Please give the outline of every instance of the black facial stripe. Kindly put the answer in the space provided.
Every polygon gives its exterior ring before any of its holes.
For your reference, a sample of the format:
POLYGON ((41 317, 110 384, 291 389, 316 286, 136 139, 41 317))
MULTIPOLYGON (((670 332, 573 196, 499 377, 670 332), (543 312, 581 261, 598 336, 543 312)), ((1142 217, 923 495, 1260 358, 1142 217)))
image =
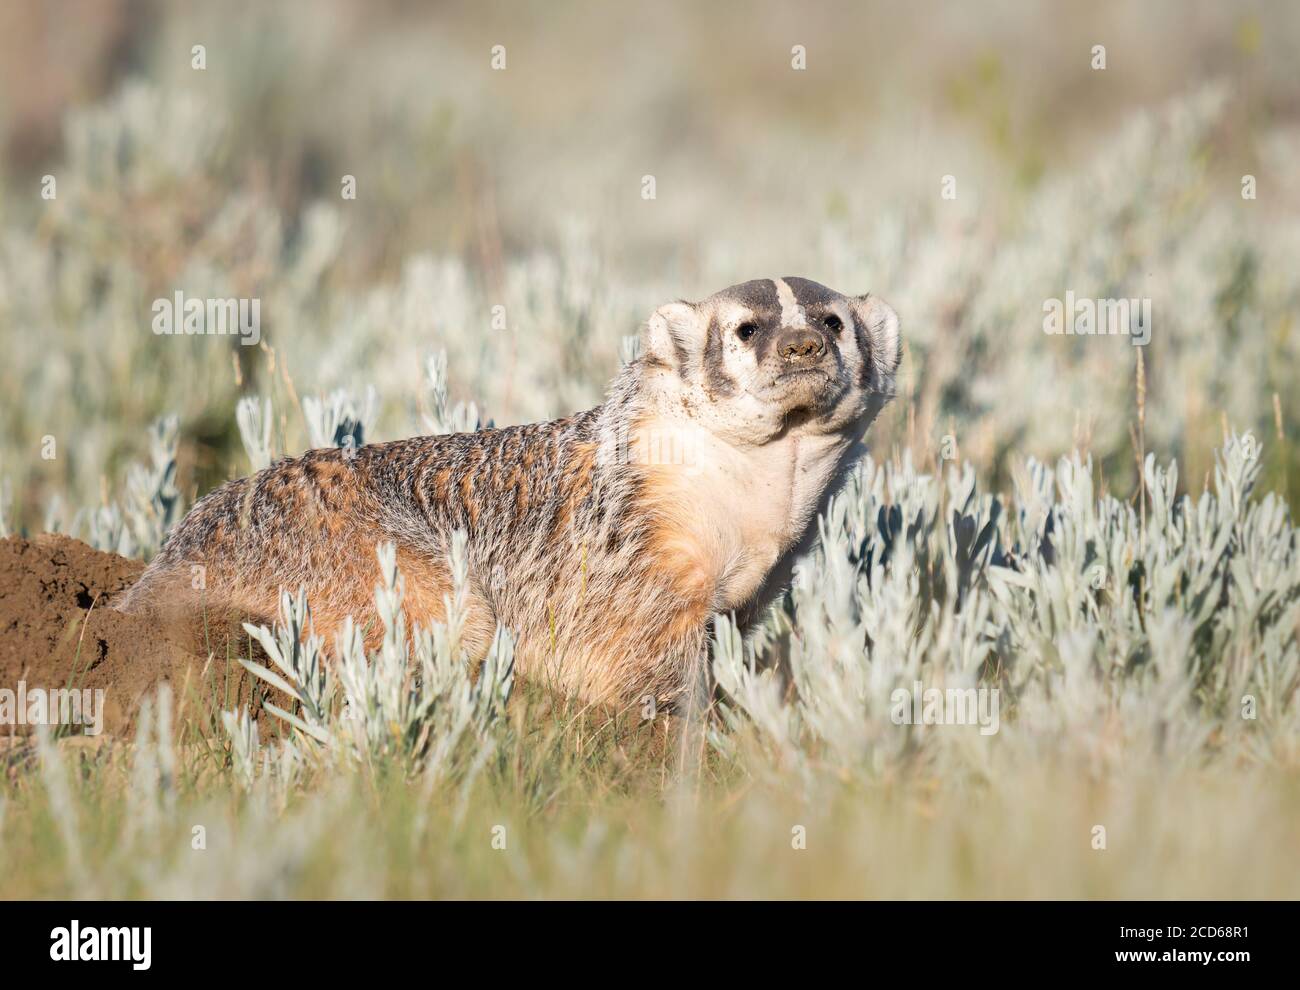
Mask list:
POLYGON ((684 381, 688 379, 688 374, 689 354, 686 348, 676 335, 670 333, 673 344, 674 352, 677 366, 676 370, 678 374, 684 381))
POLYGON ((840 319, 843 324, 843 315, 831 305, 823 304, 810 304, 805 310, 806 318, 809 325, 816 326, 832 336, 835 336, 836 332, 825 326, 827 320, 833 317, 840 319))
POLYGON ((710 321, 707 333, 704 357, 704 383, 706 391, 713 396, 727 397, 736 393, 736 382, 724 371, 723 340, 723 332, 715 315, 710 321))
POLYGON ((859 384, 864 388, 869 387, 871 379, 872 357, 869 335, 865 323, 854 311, 851 315, 852 323, 861 359, 861 365, 859 375, 859 384))
POLYGON ((779 335, 779 331, 767 332, 760 331, 760 333, 750 342, 754 345, 755 359, 758 363, 762 363, 771 351, 775 341, 779 335))
POLYGON ((769 313, 779 313, 780 309, 779 302, 774 284, 770 279, 757 279, 736 285, 717 293, 715 298, 725 298, 736 302, 752 310, 757 316, 764 317, 769 313))

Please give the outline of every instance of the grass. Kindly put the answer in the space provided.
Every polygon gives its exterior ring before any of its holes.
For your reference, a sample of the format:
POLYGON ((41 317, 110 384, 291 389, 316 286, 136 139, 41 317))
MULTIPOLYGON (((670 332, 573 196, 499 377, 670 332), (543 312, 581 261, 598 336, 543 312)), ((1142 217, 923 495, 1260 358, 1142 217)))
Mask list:
POLYGON ((1128 767, 1102 778, 1050 763, 986 781, 896 777, 865 786, 838 782, 802 800, 782 788, 708 771, 697 792, 684 793, 654 740, 595 732, 521 705, 521 723, 469 791, 443 785, 431 790, 403 779, 326 775, 308 778, 289 796, 244 790, 203 751, 182 746, 170 795, 159 792, 154 814, 130 796, 128 754, 117 748, 63 756, 72 794, 59 806, 32 772, 7 797, 4 848, 8 897, 410 897, 720 897, 1023 898, 1027 897, 1294 898, 1297 847, 1291 823, 1300 803, 1295 771, 1186 769, 1172 774, 1128 767), (78 851, 70 854, 59 826, 73 820, 78 851), (1096 826, 1106 827, 1106 850, 1093 849, 1096 826), (195 848, 195 827, 203 828, 203 848, 195 848), (795 848, 796 828, 804 829, 803 848, 795 848))

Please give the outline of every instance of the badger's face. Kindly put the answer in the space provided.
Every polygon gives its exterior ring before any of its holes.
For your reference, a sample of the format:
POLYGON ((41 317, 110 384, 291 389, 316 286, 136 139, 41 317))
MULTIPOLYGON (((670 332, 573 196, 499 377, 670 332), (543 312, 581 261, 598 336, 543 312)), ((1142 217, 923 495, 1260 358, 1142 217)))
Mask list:
POLYGON ((661 409, 682 412, 714 434, 736 443, 765 443, 792 430, 823 433, 862 430, 892 395, 900 351, 897 315, 887 303, 871 295, 846 296, 808 279, 790 277, 746 282, 724 290, 699 303, 676 302, 662 307, 650 318, 643 340, 643 366, 661 409))

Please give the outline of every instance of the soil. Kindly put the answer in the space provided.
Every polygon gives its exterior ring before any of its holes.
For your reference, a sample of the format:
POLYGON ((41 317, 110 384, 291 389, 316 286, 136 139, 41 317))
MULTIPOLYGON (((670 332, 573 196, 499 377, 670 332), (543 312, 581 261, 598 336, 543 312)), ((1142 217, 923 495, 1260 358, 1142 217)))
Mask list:
MULTIPOLYGON (((291 700, 253 678, 236 661, 243 656, 266 665, 266 656, 242 630, 238 617, 204 614, 184 616, 123 613, 113 607, 142 574, 145 563, 95 549, 78 540, 60 534, 44 534, 31 539, 12 537, 0 540, 0 691, 18 693, 21 681, 28 692, 37 688, 52 691, 67 688, 103 690, 103 737, 132 739, 140 703, 164 681, 170 684, 175 702, 174 723, 177 732, 225 737, 217 713, 246 707, 254 719, 263 714, 265 701, 292 710, 291 700)), ((0 750, 25 741, 33 727, 0 722, 0 750)), ((105 742, 105 738, 84 736, 75 727, 68 733, 70 741, 105 742)), ((281 723, 272 718, 270 731, 279 732, 281 723)), ((516 698, 528 687, 517 681, 516 698)), ((552 704, 567 705, 572 702, 552 697, 552 704)))
MULTIPOLYGON (((67 536, 46 533, 31 540, 15 537, 0 540, 0 688, 17 692, 22 681, 27 689, 103 689, 104 732, 119 736, 131 732, 141 700, 163 681, 169 682, 182 712, 208 720, 216 708, 231 709, 254 700, 251 679, 234 658, 251 655, 246 635, 227 625, 217 635, 201 616, 163 624, 153 617, 117 612, 112 606, 144 571, 143 562, 100 551, 67 536)), ((2 725, 0 735, 25 734, 30 727, 2 725)))

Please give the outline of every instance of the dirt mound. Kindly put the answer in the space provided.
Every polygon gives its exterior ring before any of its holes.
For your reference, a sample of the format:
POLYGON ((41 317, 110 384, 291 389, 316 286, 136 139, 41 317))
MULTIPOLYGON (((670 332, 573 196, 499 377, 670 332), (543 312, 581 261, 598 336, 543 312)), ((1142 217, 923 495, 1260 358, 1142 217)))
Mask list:
MULTIPOLYGON (((52 692, 62 689, 103 690, 103 731, 114 734, 129 732, 141 699, 163 680, 169 681, 184 710, 196 717, 200 708, 205 718, 212 707, 230 708, 250 700, 249 678, 233 658, 250 653, 242 636, 225 626, 220 637, 203 627, 201 618, 165 625, 149 617, 118 612, 111 607, 143 572, 144 563, 99 551, 69 537, 48 533, 31 540, 16 537, 0 540, 0 691, 13 691, 12 706, 35 689, 52 692)), ((0 724, 0 734, 29 732, 20 716, 16 725, 0 724)))

